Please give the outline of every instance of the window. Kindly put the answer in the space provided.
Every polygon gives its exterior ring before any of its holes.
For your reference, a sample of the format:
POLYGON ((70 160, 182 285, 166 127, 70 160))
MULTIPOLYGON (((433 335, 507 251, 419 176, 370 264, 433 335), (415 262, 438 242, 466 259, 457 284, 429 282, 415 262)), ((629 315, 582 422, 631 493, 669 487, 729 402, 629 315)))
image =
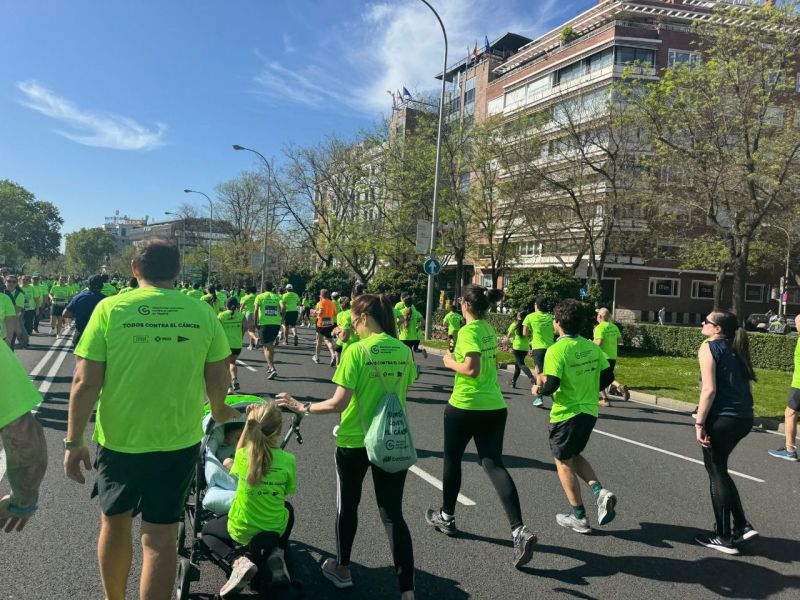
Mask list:
POLYGON ((671 278, 649 278, 649 296, 668 297, 680 297, 680 280, 671 278))
POLYGON ((655 51, 650 49, 622 46, 615 47, 615 64, 620 65, 632 65, 635 63, 645 67, 653 67, 655 64, 655 51))
POLYGON ((551 79, 549 74, 547 76, 537 79, 527 85, 527 97, 526 102, 529 103, 538 99, 545 95, 551 88, 551 79))
POLYGON ((465 81, 464 106, 464 115, 471 115, 474 113, 475 99, 475 77, 471 77, 465 81))
POLYGON ((785 115, 785 111, 783 107, 767 107, 765 114, 765 122, 770 125, 779 126, 783 124, 785 115))
POLYGON ((457 89, 449 100, 448 103, 448 110, 449 114, 454 115, 458 115, 460 111, 460 97, 459 92, 457 89))
POLYGON ((560 69, 556 74, 556 80, 558 84, 565 84, 578 78, 585 73, 585 68, 582 62, 580 61, 560 69))
POLYGON ((489 101, 488 104, 488 115, 491 116, 503 112, 504 104, 504 97, 500 97, 489 101))
POLYGON ((686 50, 678 50, 670 49, 668 52, 668 59, 667 64, 668 68, 678 68, 684 65, 688 65, 688 68, 692 69, 698 66, 700 57, 699 53, 686 50))
POLYGON ((505 108, 507 111, 516 109, 525 103, 526 93, 526 89, 524 86, 505 93, 505 108))
POLYGON ((470 184, 470 172, 464 172, 459 175, 459 179, 458 190, 460 192, 465 193, 469 190, 470 184))
POLYGON ((765 284, 755 284, 747 283, 745 286, 745 302, 754 303, 760 303, 765 301, 765 284))
POLYGON ((586 59, 587 67, 587 71, 591 73, 599 71, 612 65, 613 59, 613 53, 611 48, 608 49, 593 55, 586 59))
POLYGON ((481 274, 480 279, 480 286, 488 288, 492 288, 492 279, 491 274, 481 274))
POLYGON ((711 281, 692 280, 691 297, 693 299, 712 299, 713 301, 715 284, 711 281))

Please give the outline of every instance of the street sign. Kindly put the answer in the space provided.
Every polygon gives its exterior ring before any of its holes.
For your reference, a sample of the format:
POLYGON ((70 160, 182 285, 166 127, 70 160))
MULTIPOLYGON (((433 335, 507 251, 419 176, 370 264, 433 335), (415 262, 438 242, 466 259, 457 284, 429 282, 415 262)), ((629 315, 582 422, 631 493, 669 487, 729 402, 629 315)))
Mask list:
POLYGON ((580 288, 579 293, 581 299, 585 298, 587 294, 587 292, 585 288, 580 288))
POLYGON ((442 265, 437 259, 433 258, 429 258, 425 261, 423 269, 426 274, 430 276, 434 276, 438 275, 441 271, 442 265))
POLYGON ((429 252, 431 239, 431 222, 423 219, 417 219, 416 242, 416 253, 425 255, 429 252))

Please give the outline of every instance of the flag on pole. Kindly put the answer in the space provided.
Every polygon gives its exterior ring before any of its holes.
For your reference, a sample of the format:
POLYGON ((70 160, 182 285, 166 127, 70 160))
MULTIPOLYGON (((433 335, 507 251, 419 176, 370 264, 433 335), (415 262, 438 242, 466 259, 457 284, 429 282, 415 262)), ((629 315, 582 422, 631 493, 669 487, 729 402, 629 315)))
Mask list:
POLYGON ((402 89, 402 94, 404 99, 411 100, 412 98, 412 94, 406 89, 405 85, 402 89))
POLYGON ((466 66, 469 67, 471 60, 471 53, 469 48, 467 45, 466 62, 466 66))
POLYGON ((476 42, 472 52, 474 58, 476 62, 478 61, 478 57, 477 42, 476 42))
POLYGON ((403 97, 399 89, 396 92, 395 97, 399 105, 403 103, 403 97))
POLYGON ((485 52, 489 53, 491 49, 490 46, 489 39, 488 41, 488 36, 485 35, 485 52))

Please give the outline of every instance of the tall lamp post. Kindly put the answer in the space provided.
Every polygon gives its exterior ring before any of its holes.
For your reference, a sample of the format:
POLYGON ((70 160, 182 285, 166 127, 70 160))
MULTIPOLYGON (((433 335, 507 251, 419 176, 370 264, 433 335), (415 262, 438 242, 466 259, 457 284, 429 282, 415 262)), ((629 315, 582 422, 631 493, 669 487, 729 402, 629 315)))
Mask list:
MULTIPOLYGON (((438 216, 438 196, 443 122, 445 98, 448 45, 446 29, 439 15, 428 0, 420 0, 433 12, 441 28, 444 40, 444 46, 442 80, 438 111, 438 125, 436 149, 434 186, 432 203, 431 232, 429 250, 429 257, 435 258, 436 239, 438 216)), ((425 325, 425 338, 430 340, 432 335, 434 304, 434 275, 428 275, 425 325)))
POLYGON ((181 277, 182 283, 185 283, 185 256, 186 234, 186 220, 184 216, 170 211, 165 211, 165 215, 177 217, 181 218, 183 226, 180 248, 181 256, 181 277))
POLYGON ((263 154, 256 150, 233 143, 232 148, 237 151, 248 151, 257 155, 263 162, 266 166, 268 174, 267 187, 267 212, 265 216, 265 222, 263 248, 263 254, 261 278, 261 291, 263 292, 265 288, 267 253, 267 242, 270 223, 271 197, 271 181, 273 177, 273 173, 272 168, 269 162, 263 154))
POLYGON ((184 193, 195 193, 204 196, 208 202, 210 211, 209 224, 208 256, 208 270, 207 285, 211 285, 212 254, 211 252, 213 232, 212 228, 213 222, 213 204, 209 196, 203 192, 194 190, 188 188, 184 189, 184 193))
POLYGON ((786 292, 788 286, 791 252, 791 236, 789 231, 785 228, 774 224, 764 223, 763 226, 781 230, 786 236, 787 242, 785 270, 785 274, 782 279, 780 288, 779 308, 778 315, 786 317, 786 306, 783 302, 783 297, 786 292))

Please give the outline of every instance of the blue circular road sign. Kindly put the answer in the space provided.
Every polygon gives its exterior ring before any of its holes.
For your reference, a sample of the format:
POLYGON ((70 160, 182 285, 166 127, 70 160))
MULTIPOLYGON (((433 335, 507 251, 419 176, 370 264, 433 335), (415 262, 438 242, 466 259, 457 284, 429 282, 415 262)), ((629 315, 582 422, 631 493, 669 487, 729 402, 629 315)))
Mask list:
POLYGON ((442 266, 438 260, 434 258, 429 258, 425 261, 423 269, 425 273, 430 276, 435 276, 439 274, 441 270, 442 266))

